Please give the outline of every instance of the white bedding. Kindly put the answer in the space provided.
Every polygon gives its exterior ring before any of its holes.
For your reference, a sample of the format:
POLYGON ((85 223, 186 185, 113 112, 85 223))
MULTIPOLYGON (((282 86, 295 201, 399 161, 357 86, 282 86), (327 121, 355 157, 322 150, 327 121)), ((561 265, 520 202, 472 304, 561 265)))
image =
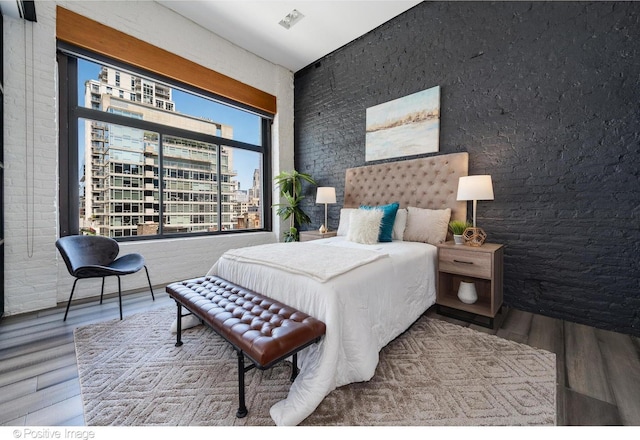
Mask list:
POLYGON ((326 334, 319 344, 314 344, 298 354, 300 373, 292 385, 286 399, 275 404, 269 411, 276 425, 297 425, 313 412, 327 394, 336 388, 354 382, 367 381, 373 377, 379 358, 379 350, 404 331, 435 302, 436 247, 425 243, 397 241, 372 245, 356 244, 339 236, 312 242, 317 245, 366 249, 377 251, 384 256, 324 281, 299 273, 294 273, 269 265, 262 265, 255 262, 223 257, 214 264, 207 275, 216 275, 289 305, 322 320, 326 325, 326 334))
POLYGON ((325 245, 314 242, 292 242, 285 245, 278 243, 228 250, 221 258, 236 261, 240 263, 253 263, 265 265, 291 273, 305 275, 321 282, 325 282, 336 276, 373 261, 388 256, 380 251, 347 247, 342 248, 339 253, 335 253, 335 247, 325 245))

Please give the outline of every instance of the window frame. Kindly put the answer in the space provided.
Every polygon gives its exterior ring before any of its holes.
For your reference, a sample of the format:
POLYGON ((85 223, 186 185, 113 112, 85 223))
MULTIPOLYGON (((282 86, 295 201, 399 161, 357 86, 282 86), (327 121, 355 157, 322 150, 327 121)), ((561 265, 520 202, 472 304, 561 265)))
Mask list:
POLYGON ((59 91, 59 222, 60 236, 79 234, 80 204, 79 183, 78 129, 80 120, 92 120, 155 132, 159 134, 159 155, 158 178, 161 183, 159 190, 158 233, 154 235, 140 235, 125 237, 112 237, 119 241, 134 241, 248 233, 259 231, 272 231, 271 208, 272 202, 271 159, 273 115, 249 106, 155 73, 58 41, 57 52, 59 91), (208 231, 200 232, 164 233, 165 198, 166 184, 164 179, 163 136, 178 137, 216 145, 217 165, 217 177, 214 182, 217 186, 217 225, 222 226, 222 189, 223 181, 220 170, 222 147, 227 147, 250 151, 262 154, 261 177, 262 228, 208 231), (262 145, 256 145, 231 139, 201 133, 81 106, 78 102, 77 85, 78 57, 113 68, 123 70, 150 80, 157 81, 176 89, 252 113, 260 117, 261 121, 260 134, 262 145))

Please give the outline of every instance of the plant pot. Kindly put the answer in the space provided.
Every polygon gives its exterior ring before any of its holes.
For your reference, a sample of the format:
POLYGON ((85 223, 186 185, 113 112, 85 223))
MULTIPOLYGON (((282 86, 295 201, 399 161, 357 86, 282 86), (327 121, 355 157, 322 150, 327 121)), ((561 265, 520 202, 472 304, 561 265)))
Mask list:
POLYGON ((453 236, 455 244, 464 244, 464 239, 463 235, 458 235, 454 234, 453 236))

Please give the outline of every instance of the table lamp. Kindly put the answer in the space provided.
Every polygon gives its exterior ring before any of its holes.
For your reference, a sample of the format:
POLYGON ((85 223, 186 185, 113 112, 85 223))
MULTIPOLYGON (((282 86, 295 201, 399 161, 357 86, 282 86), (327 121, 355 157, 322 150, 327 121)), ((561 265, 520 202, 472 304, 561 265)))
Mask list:
POLYGON ((323 234, 328 232, 327 206, 327 204, 336 204, 336 195, 334 187, 318 187, 317 191, 316 204, 325 204, 325 217, 324 224, 320 227, 319 232, 323 234))
POLYGON ((457 201, 473 201, 473 226, 466 229, 463 234, 465 240, 465 244, 472 246, 481 246, 484 242, 486 238, 486 233, 480 228, 476 227, 477 200, 493 200, 494 196, 491 175, 475 175, 473 176, 465 176, 459 178, 457 197, 457 201))

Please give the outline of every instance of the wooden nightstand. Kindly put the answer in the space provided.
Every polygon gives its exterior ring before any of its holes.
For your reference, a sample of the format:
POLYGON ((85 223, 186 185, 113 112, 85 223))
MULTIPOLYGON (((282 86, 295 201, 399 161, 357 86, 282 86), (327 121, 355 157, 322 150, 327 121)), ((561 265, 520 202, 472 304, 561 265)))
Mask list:
POLYGON ((436 301, 438 313, 443 315, 465 320, 486 327, 493 328, 494 320, 501 309, 503 298, 503 262, 504 246, 500 244, 486 243, 478 247, 463 245, 457 245, 452 242, 447 242, 438 246, 437 287, 437 294, 436 301), (461 281, 474 282, 478 298, 473 304, 467 304, 458 299, 458 291, 461 281), (463 313, 452 313, 454 311, 463 313))
POLYGON ((318 231, 300 231, 299 236, 300 242, 309 241, 326 238, 333 237, 337 236, 337 231, 330 231, 323 234, 318 231))

